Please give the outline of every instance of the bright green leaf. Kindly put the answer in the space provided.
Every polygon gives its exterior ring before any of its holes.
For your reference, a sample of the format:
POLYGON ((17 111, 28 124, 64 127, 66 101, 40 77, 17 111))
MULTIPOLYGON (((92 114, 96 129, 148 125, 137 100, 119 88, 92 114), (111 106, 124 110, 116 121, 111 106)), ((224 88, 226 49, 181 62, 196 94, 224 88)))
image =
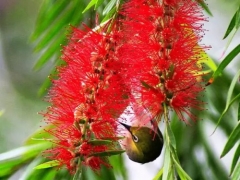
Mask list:
POLYGON ((35 51, 37 52, 45 48, 47 44, 49 44, 52 40, 53 39, 58 36, 64 36, 65 39, 65 36, 64 31, 66 31, 66 27, 69 26, 70 19, 73 17, 75 6, 74 8, 74 4, 73 4, 66 10, 65 14, 64 12, 60 18, 52 25, 48 29, 44 35, 38 43, 36 47, 35 46, 35 51))
POLYGON ((238 146, 234 154, 234 155, 231 166, 230 175, 231 175, 235 168, 238 161, 240 157, 240 144, 238 144, 238 146))
POLYGON ((46 141, 47 139, 52 137, 52 135, 51 135, 47 132, 45 131, 51 129, 54 127, 51 123, 51 125, 48 125, 39 129, 33 133, 33 134, 28 137, 24 144, 27 145, 39 143, 39 140, 44 140, 46 141))
POLYGON ((237 117, 239 122, 240 120, 240 103, 239 101, 238 108, 238 116, 237 117))
POLYGON ((239 54, 240 50, 240 44, 236 46, 224 59, 219 65, 217 69, 212 76, 212 79, 214 79, 219 76, 220 76, 223 71, 230 62, 239 54))
POLYGON ((105 15, 110 12, 113 7, 117 2, 117 0, 111 0, 105 7, 103 11, 103 15, 105 15))
POLYGON ((181 180, 192 180, 190 176, 183 170, 181 166, 172 155, 172 158, 174 162, 174 164, 178 173, 179 177, 180 175, 181 180))
POLYGON ((110 11, 108 12, 110 13, 107 13, 101 22, 102 23, 106 22, 107 21, 113 17, 113 16, 116 12, 116 7, 115 7, 110 11))
POLYGON ((229 88, 227 96, 226 105, 224 110, 218 120, 216 127, 214 131, 215 131, 218 126, 220 123, 223 117, 226 113, 235 100, 236 100, 240 97, 240 93, 232 99, 231 100, 233 92, 235 86, 238 81, 238 80, 240 73, 240 69, 234 77, 229 88))
POLYGON ((61 163, 57 160, 51 160, 53 161, 49 161, 41 164, 35 167, 34 169, 42 169, 49 168, 57 166, 61 165, 59 164, 61 163))
POLYGON ((240 122, 238 122, 238 124, 234 129, 230 135, 228 140, 225 146, 221 155, 221 157, 224 157, 232 148, 239 140, 240 134, 240 122))
POLYGON ((234 171, 232 176, 232 180, 239 180, 240 174, 240 161, 239 161, 237 166, 234 171))
POLYGON ((33 175, 35 172, 34 167, 35 167, 39 164, 43 162, 43 157, 39 156, 33 160, 27 167, 24 171, 22 175, 21 175, 19 179, 24 180, 30 180, 32 176, 35 176, 33 175))
POLYGON ((60 2, 58 1, 55 2, 50 8, 42 10, 41 8, 40 12, 45 11, 44 15, 39 14, 39 17, 38 17, 35 29, 31 37, 31 40, 35 40, 44 33, 45 30, 49 28, 53 22, 55 25, 55 22, 54 22, 65 9, 71 1, 65 0, 60 0, 60 2))
POLYGON ((239 4, 239 8, 236 13, 235 24, 236 29, 238 29, 240 26, 240 6, 239 4))
POLYGON ((165 150, 164 158, 163 175, 162 180, 168 180, 168 175, 170 170, 171 160, 170 154, 170 150, 168 146, 169 145, 164 146, 166 147, 165 150))
POLYGON ((103 4, 104 0, 97 0, 97 3, 96 3, 94 8, 95 10, 100 6, 103 4))
POLYGON ((17 170, 19 167, 31 159, 35 158, 40 153, 44 150, 51 146, 51 143, 47 142, 48 143, 42 143, 26 146, 21 147, 4 153, 0 154, 0 177, 2 177, 10 174, 17 170))
POLYGON ((153 179, 154 180, 158 180, 162 177, 163 173, 163 168, 161 168, 153 179))
POLYGON ((170 143, 171 147, 172 145, 175 150, 176 148, 176 142, 175 137, 172 131, 171 126, 167 125, 167 133, 169 134, 167 134, 169 138, 170 143))
POLYGON ((236 21, 237 11, 232 18, 226 32, 223 38, 224 39, 230 34, 235 26, 236 21))
POLYGON ((83 11, 82 13, 84 13, 97 3, 98 0, 91 0, 87 6, 83 11))

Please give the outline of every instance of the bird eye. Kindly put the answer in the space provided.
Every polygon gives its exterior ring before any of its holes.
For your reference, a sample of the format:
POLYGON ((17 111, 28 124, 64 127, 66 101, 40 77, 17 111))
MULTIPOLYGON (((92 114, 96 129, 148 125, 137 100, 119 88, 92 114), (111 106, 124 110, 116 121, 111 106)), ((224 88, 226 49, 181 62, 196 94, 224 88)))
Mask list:
POLYGON ((132 135, 133 140, 134 142, 138 142, 138 137, 134 135, 132 135))

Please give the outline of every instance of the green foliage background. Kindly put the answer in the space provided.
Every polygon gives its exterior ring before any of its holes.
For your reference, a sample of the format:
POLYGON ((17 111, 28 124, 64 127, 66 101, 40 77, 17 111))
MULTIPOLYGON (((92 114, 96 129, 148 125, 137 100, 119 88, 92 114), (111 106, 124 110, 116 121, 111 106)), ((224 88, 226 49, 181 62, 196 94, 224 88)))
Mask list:
MULTIPOLYGON (((54 73, 54 66, 59 63, 60 48, 59 44, 66 44, 65 36, 68 32, 68 26, 65 24, 79 25, 82 21, 93 27, 96 12, 92 8, 82 15, 83 10, 89 2, 85 0, 76 0, 72 1, 56 0, 32 1, 2 0, 0 3, 0 113, 0 153, 5 152, 23 145, 27 137, 34 133, 42 124, 42 117, 36 113, 45 109, 47 104, 42 101, 45 89, 48 85, 47 77, 50 73, 54 73), (50 21, 52 16, 54 21, 49 25, 46 18, 36 18, 41 12, 42 2, 45 2, 48 17, 50 21), (55 10, 55 17, 48 13, 54 7, 54 3, 66 3, 55 10), (46 25, 42 30, 35 29, 35 22, 42 24, 44 21, 46 25)), ((223 72, 221 76, 216 78, 213 84, 206 88, 205 99, 207 111, 203 111, 198 115, 203 119, 191 126, 187 126, 175 117, 172 121, 171 126, 176 139, 178 155, 182 167, 189 175, 193 180, 216 179, 228 179, 230 172, 233 157, 236 157, 236 170, 240 172, 239 158, 240 152, 239 140, 240 134, 238 131, 237 135, 238 139, 234 147, 227 156, 221 159, 220 156, 226 143, 232 132, 239 124, 239 98, 233 103, 227 112, 223 117, 215 133, 211 135, 215 128, 221 114, 225 108, 229 88, 234 76, 240 68, 240 58, 238 55, 223 72)), ((32 170, 36 165, 45 161, 38 155, 40 150, 45 148, 48 144, 33 145, 37 142, 31 141, 27 142, 28 146, 24 149, 18 149, 7 154, 0 154, 0 175, 0 179, 42 179, 70 179, 69 174, 65 170, 57 171, 51 168, 42 170, 32 170), (26 164, 26 162, 30 162, 30 166, 25 166, 16 171, 22 163, 26 164)), ((239 6, 238 0, 227 2, 224 0, 208 0, 210 10, 213 14, 213 17, 209 17, 209 23, 206 24, 207 34, 207 38, 211 38, 211 33, 215 33, 220 34, 219 39, 213 39, 209 45, 213 46, 209 53, 218 65, 219 59, 228 43, 230 36, 226 41, 221 41, 233 16, 239 6), (217 23, 224 24, 224 28, 216 30, 219 32, 212 32, 217 23), (226 16, 221 16, 222 12, 226 16)), ((117 156, 112 156, 111 161, 113 166, 113 170, 105 169, 102 170, 101 176, 96 175, 89 169, 84 170, 83 179, 124 179, 134 180, 140 178, 137 174, 139 168, 149 174, 149 178, 158 179, 157 171, 148 173, 154 168, 158 170, 162 167, 163 156, 153 164, 149 165, 145 169, 145 165, 135 166, 128 159, 117 156), (131 168, 133 166, 138 169, 131 168)), ((240 43, 240 33, 236 31, 237 32, 229 46, 225 56, 240 43)), ((104 3, 96 9, 99 12, 107 12, 105 7, 110 1, 100 1, 104 3)), ((240 92, 239 80, 234 87, 232 97, 237 96, 240 92)))

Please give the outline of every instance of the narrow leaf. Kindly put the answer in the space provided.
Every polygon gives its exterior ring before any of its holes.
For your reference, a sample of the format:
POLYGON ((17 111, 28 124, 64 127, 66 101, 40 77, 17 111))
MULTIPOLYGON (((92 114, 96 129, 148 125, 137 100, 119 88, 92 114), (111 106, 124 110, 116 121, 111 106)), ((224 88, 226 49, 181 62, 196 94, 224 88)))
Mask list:
MULTIPOLYGON (((168 180, 168 176, 170 168, 171 160, 170 154, 170 150, 168 145, 165 146, 164 162, 163 165, 164 163, 163 170, 163 175, 162 180, 168 180)), ((166 136, 166 133, 165 134, 166 136)))
POLYGON ((207 13, 211 16, 213 16, 213 15, 208 7, 208 5, 203 1, 205 0, 197 0, 198 2, 207 13))
POLYGON ((116 12, 116 7, 115 7, 110 11, 108 12, 110 13, 107 13, 101 22, 101 24, 107 21, 113 17, 113 16, 116 12))
POLYGON ((236 100, 240 97, 240 93, 231 100, 231 99, 233 92, 235 86, 238 80, 240 73, 240 69, 234 77, 229 88, 227 96, 226 104, 225 108, 222 113, 218 120, 216 127, 213 133, 214 133, 221 121, 223 117, 226 113, 235 100, 236 100))
POLYGON ((52 135, 51 135, 47 132, 45 131, 51 129, 54 127, 51 123, 51 125, 48 125, 39 129, 36 131, 31 135, 27 138, 24 144, 27 145, 39 143, 40 142, 35 139, 41 139, 45 140, 44 139, 52 137, 52 135))
POLYGON ((106 150, 108 151, 100 152, 96 152, 91 154, 90 156, 101 156, 99 157, 106 156, 116 155, 126 152, 123 150, 106 150))
POLYGON ((47 51, 43 53, 41 57, 38 60, 34 67, 34 70, 38 70, 43 67, 43 65, 47 63, 50 58, 56 53, 56 51, 60 49, 60 45, 63 41, 65 38, 65 36, 62 36, 60 37, 49 46, 47 51))
POLYGON ((235 26, 237 30, 240 26, 240 6, 239 4, 239 8, 236 13, 235 26))
POLYGON ((116 4, 117 0, 111 0, 105 7, 103 11, 103 15, 105 15, 109 12, 110 12, 114 5, 116 4))
POLYGON ((35 167, 39 164, 43 162, 43 157, 39 156, 35 158, 27 167, 24 171, 22 175, 21 175, 19 179, 22 180, 30 180, 31 177, 35 175, 33 175, 35 172, 34 167, 35 167))
POLYGON ((167 133, 169 134, 167 134, 169 138, 170 142, 170 145, 173 146, 174 149, 176 149, 176 142, 175 137, 172 131, 170 126, 168 124, 167 127, 167 133))
POLYGON ((39 27, 39 25, 41 25, 45 18, 45 14, 46 15, 48 10, 52 3, 51 0, 43 0, 43 2, 40 7, 40 8, 36 22, 35 29, 33 32, 32 36, 29 38, 33 41, 34 41, 40 33, 37 32, 39 27), (36 35, 37 33, 38 35, 36 35))
POLYGON ((91 0, 87 6, 83 11, 82 13, 84 13, 97 3, 98 0, 91 0))
POLYGON ((237 166, 234 171, 232 176, 232 180, 239 180, 240 174, 240 161, 239 161, 237 166))
POLYGON ((240 121, 240 103, 239 101, 238 108, 238 121, 240 121))
POLYGON ((239 70, 234 77, 232 81, 228 91, 226 103, 226 107, 229 106, 232 96, 234 88, 236 85, 238 81, 240 74, 240 70, 239 70))
POLYGON ((22 156, 25 156, 27 159, 30 155, 31 158, 32 152, 36 152, 36 154, 42 150, 47 148, 51 144, 47 143, 40 143, 38 144, 32 145, 20 147, 21 148, 14 149, 10 151, 3 153, 0 154, 0 163, 4 162, 2 161, 6 161, 16 158, 22 158, 22 156), (31 153, 31 155, 30 154, 31 153))
POLYGON ((238 144, 238 146, 234 154, 234 155, 231 166, 230 175, 231 175, 235 168, 238 161, 240 157, 240 144, 238 144))
POLYGON ((238 124, 234 129, 230 135, 228 140, 226 144, 220 157, 222 158, 223 157, 230 151, 235 144, 235 143, 239 141, 240 133, 240 122, 238 122, 238 124))
POLYGON ((97 0, 97 3, 96 3, 94 8, 95 10, 100 6, 103 4, 104 0, 97 0))
POLYGON ((217 69, 212 76, 211 80, 212 78, 213 80, 217 77, 220 76, 223 71, 230 62, 239 54, 240 50, 240 44, 236 46, 225 58, 219 65, 217 69))
POLYGON ((44 48, 45 48, 47 44, 52 41, 52 39, 56 37, 57 36, 62 35, 60 36, 65 36, 64 31, 66 31, 65 27, 69 26, 70 19, 72 18, 74 11, 74 4, 72 4, 72 6, 67 9, 66 13, 65 13, 51 26, 38 43, 34 50, 37 52, 38 52, 44 48))
POLYGON ((38 17, 41 19, 37 20, 36 26, 34 32, 31 37, 31 40, 35 40, 41 36, 44 31, 49 28, 52 24, 61 14, 71 1, 63 0, 60 1, 62 2, 57 1, 53 4, 51 8, 48 8, 47 13, 46 11, 43 17, 38 17))
POLYGON ((53 161, 49 161, 41 164, 35 167, 34 169, 42 169, 49 168, 57 166, 61 165, 59 164, 61 163, 57 160, 51 160, 53 161))
POLYGON ((223 38, 224 39, 230 34, 235 26, 236 21, 237 11, 232 18, 226 32, 223 38))
POLYGON ((192 180, 190 176, 183 170, 181 166, 172 155, 172 158, 174 162, 174 164, 181 179, 182 180, 192 180))
POLYGON ((162 168, 158 171, 157 175, 152 179, 154 180, 158 180, 162 177, 163 173, 163 168, 162 168))

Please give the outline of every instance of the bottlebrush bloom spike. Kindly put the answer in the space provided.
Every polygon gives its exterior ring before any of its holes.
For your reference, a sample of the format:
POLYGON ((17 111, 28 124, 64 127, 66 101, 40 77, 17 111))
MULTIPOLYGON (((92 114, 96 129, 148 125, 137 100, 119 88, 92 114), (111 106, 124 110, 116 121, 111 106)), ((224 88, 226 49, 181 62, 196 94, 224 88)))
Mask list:
POLYGON ((56 137, 54 141, 55 147, 45 152, 50 159, 58 160, 61 165, 65 165, 73 173, 77 171, 79 162, 90 167, 94 170, 99 170, 101 165, 110 167, 105 156, 95 156, 96 153, 117 150, 116 143, 118 139, 116 134, 117 126, 116 120, 124 110, 128 104, 127 99, 127 91, 119 73, 121 65, 116 56, 119 41, 117 33, 114 31, 114 27, 111 23, 112 27, 112 31, 109 35, 104 33, 108 26, 102 27, 96 32, 85 26, 83 30, 73 28, 73 32, 69 40, 69 44, 63 48, 63 53, 62 58, 66 64, 58 68, 59 75, 56 80, 53 80, 53 86, 49 92, 49 96, 48 100, 51 104, 46 113, 43 114, 47 123, 54 125, 54 128, 47 131, 56 137), (111 140, 113 143, 97 143, 104 139, 111 140))
POLYGON ((152 0, 131 0, 123 6, 122 15, 126 17, 122 22, 123 26, 122 35, 126 39, 126 43, 121 47, 120 56, 125 68, 122 74, 125 82, 132 92, 131 98, 134 99, 133 107, 137 113, 142 111, 143 107, 151 113, 149 120, 156 116, 160 117, 163 112, 163 104, 175 110, 181 120, 187 122, 187 116, 194 120, 197 118, 191 113, 191 108, 201 109, 201 103, 197 98, 200 92, 204 90, 201 81, 199 81, 201 67, 198 63, 201 58, 201 54, 204 48, 198 45, 202 35, 203 31, 201 22, 205 20, 199 6, 196 1, 190 0, 164 0, 160 1, 152 0))

